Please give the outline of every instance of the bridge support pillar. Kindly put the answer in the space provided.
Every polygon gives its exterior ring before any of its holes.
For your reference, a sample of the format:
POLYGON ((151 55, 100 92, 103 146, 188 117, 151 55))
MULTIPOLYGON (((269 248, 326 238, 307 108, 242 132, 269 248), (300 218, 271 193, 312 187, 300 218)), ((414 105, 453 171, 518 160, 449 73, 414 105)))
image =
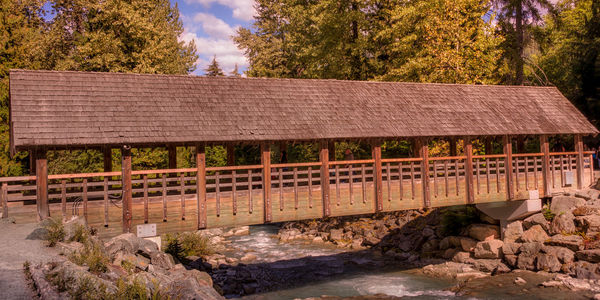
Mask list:
POLYGON ((132 218, 132 177, 131 170, 132 172, 132 167, 131 150, 129 145, 125 145, 121 147, 122 161, 122 210, 123 214, 122 227, 123 233, 127 233, 131 232, 132 218))
POLYGON ((457 145, 456 138, 451 138, 449 141, 449 150, 450 156, 457 156, 457 145))
POLYGON ((476 207, 481 211, 492 218, 500 221, 502 240, 504 237, 504 232, 508 223, 515 220, 520 219, 541 211, 542 206, 537 191, 530 191, 528 200, 519 200, 503 202, 493 202, 476 204, 476 207))
POLYGON ((47 165, 46 150, 36 150, 34 156, 35 154, 36 180, 36 194, 37 198, 36 205, 37 203, 38 220, 43 220, 50 217, 49 205, 48 200, 48 170, 47 165))
POLYGON ((430 184, 429 179, 429 163, 428 148, 428 144, 426 140, 419 139, 415 140, 415 146, 419 149, 418 153, 418 157, 422 158, 421 167, 421 180, 422 184, 423 206, 427 208, 431 206, 430 184))

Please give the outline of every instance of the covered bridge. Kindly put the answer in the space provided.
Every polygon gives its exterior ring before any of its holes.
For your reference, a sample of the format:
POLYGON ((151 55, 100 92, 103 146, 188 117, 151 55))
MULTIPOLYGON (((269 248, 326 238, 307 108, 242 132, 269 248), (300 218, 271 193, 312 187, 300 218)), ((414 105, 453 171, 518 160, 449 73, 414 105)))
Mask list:
POLYGON ((598 134, 597 129, 554 87, 504 86, 290 79, 214 77, 52 71, 11 70, 10 75, 10 147, 12 152, 29 150, 34 156, 36 174, 15 179, 3 178, 3 202, 35 199, 40 219, 49 216, 49 197, 63 213, 73 197, 83 197, 84 214, 88 217, 88 200, 99 199, 97 220, 107 225, 111 222, 111 194, 123 200, 122 219, 124 232, 135 222, 148 222, 155 199, 159 216, 167 221, 169 201, 175 192, 181 205, 177 207, 182 220, 192 214, 198 228, 277 221, 515 199, 528 190, 538 190, 544 195, 569 184, 569 172, 573 172, 579 188, 593 180, 593 165, 582 143, 582 136, 598 134), (105 152, 105 173, 48 175, 45 151, 62 149, 99 149, 105 152), (231 164, 234 144, 261 144, 261 165, 246 166, 205 167, 205 145, 226 145, 231 164), (319 162, 271 164, 270 146, 289 142, 318 142, 321 146, 319 162), (166 170, 131 170, 131 151, 133 147, 165 147, 169 149, 170 168, 166 170), (372 158, 364 160, 335 161, 329 156, 339 141, 368 141, 372 146, 372 158), (415 148, 413 157, 382 159, 381 145, 384 140, 410 140, 415 148), (195 168, 175 169, 176 146, 195 146, 197 151, 195 168), (560 135, 574 136, 574 152, 550 152, 549 137, 560 135), (513 140, 534 139, 540 140, 540 150, 534 153, 513 153, 513 140), (429 157, 428 141, 444 140, 450 143, 450 157, 429 157), (113 147, 122 150, 122 171, 112 171, 110 154, 113 147), (485 142, 485 155, 473 155, 472 142, 475 138, 485 142), (503 154, 493 154, 491 140, 502 139, 503 154), (26 187, 25 181, 35 182, 35 193, 20 191, 10 185, 26 187), (457 155, 456 140, 463 141, 464 155, 457 155), (139 214, 134 209, 133 202, 141 204, 139 214))

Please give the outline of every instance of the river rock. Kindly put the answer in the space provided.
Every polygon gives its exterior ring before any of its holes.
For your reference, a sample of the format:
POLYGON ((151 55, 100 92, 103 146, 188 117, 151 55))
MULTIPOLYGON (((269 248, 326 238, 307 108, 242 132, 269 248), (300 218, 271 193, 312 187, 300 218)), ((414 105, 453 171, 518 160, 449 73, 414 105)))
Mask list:
POLYGON ((578 261, 573 264, 573 272, 577 279, 581 279, 600 280, 600 264, 595 264, 585 261, 578 261))
POLYGON ((87 230, 87 223, 83 217, 78 216, 74 216, 69 220, 63 223, 63 224, 65 235, 64 239, 67 241, 71 241, 74 239, 76 231, 83 229, 83 230, 87 230))
POLYGON ((461 247, 461 245, 459 237, 455 236, 447 236, 440 241, 439 247, 441 250, 445 250, 449 248, 456 248, 461 247))
POLYGON ((499 240, 490 240, 486 241, 478 242, 474 250, 474 257, 484 259, 497 259, 501 257, 502 253, 502 247, 504 243, 499 240))
POLYGON ((504 255, 504 260, 509 267, 515 268, 517 265, 518 256, 516 255, 504 255))
POLYGON ((161 252, 152 252, 150 256, 150 258, 151 264, 167 270, 172 268, 175 264, 173 257, 170 254, 161 252))
POLYGON ((477 269, 483 272, 498 274, 503 273, 509 272, 511 270, 499 259, 477 259, 472 261, 472 263, 475 267, 477 269))
POLYGON ((523 220, 522 224, 525 230, 529 229, 533 226, 536 225, 540 225, 544 230, 548 230, 549 228, 549 222, 544 216, 542 213, 537 213, 523 220))
POLYGON ((519 250, 522 244, 521 243, 509 242, 504 242, 502 246, 502 253, 505 255, 514 255, 519 254, 520 250, 519 250))
POLYGON ((123 255, 122 261, 126 261, 130 263, 136 267, 138 269, 143 271, 147 270, 148 266, 150 263, 150 259, 147 258, 141 255, 127 254, 123 255))
POLYGON ((528 256, 534 256, 538 254, 541 250, 543 248, 543 244, 538 242, 532 242, 528 243, 522 243, 519 249, 519 252, 528 256))
POLYGON ((583 238, 578 235, 564 235, 558 234, 551 237, 547 240, 545 242, 546 245, 554 246, 558 246, 567 248, 573 251, 578 251, 583 249, 583 238))
POLYGON ((536 255, 531 255, 524 253, 522 253, 518 255, 517 264, 517 268, 524 270, 529 270, 534 271, 536 266, 536 255))
POLYGON ((527 283, 528 282, 523 279, 524 278, 518 277, 516 277, 514 281, 514 283, 519 285, 523 285, 527 283))
POLYGON ((576 232, 576 226, 575 228, 574 218, 575 218, 571 212, 566 212, 558 215, 553 219, 551 223, 549 232, 552 234, 570 234, 576 232))
POLYGON ((551 272, 557 272, 561 270, 561 264, 557 258, 556 256, 549 254, 541 253, 537 255, 536 262, 536 266, 537 270, 551 272))
POLYGON ((343 236, 343 229, 334 229, 330 230, 330 240, 334 241, 341 240, 342 240, 343 236))
POLYGON ((535 225, 528 229, 529 230, 524 231, 521 237, 521 241, 525 243, 532 242, 540 242, 542 243, 548 239, 548 235, 540 225, 535 225))
POLYGON ((567 264, 573 262, 575 256, 574 252, 567 248, 555 246, 550 246, 544 245, 542 249, 543 252, 556 257, 562 264, 567 264))
POLYGON ((112 260, 117 253, 117 252, 121 252, 125 254, 134 254, 138 251, 140 243, 141 238, 138 238, 135 234, 131 233, 126 233, 115 237, 110 240, 104 244, 106 252, 112 260))
POLYGON ((459 237, 459 240, 462 251, 473 252, 477 244, 477 241, 473 239, 466 237, 459 237))
POLYGON ((570 196, 557 196, 552 198, 550 209, 556 216, 562 213, 571 212, 576 208, 582 206, 586 205, 586 200, 582 198, 570 196))
POLYGON ((452 261, 460 263, 465 263, 471 259, 471 254, 470 252, 458 251, 451 259, 452 261))
POLYGON ((452 262, 444 262, 446 263, 432 265, 428 265, 422 268, 422 271, 427 275, 439 278, 459 279, 463 279, 476 278, 486 277, 485 274, 475 269, 471 266, 467 264, 452 262))
POLYGON ((523 233, 523 229, 522 222, 520 221, 515 221, 508 224, 507 225, 504 232, 504 242, 514 242, 520 238, 523 233))
POLYGON ((486 224, 473 224, 468 227, 468 234, 470 237, 479 241, 484 241, 489 240, 496 239, 500 238, 500 230, 499 226, 486 224))
POLYGON ((238 236, 242 236, 249 235, 250 233, 249 226, 242 226, 233 229, 233 235, 238 236))
POLYGON ((600 232, 600 215, 596 214, 592 215, 580 216, 575 218, 575 222, 580 229, 585 233, 590 232, 600 232))
POLYGON ((572 212, 574 216, 585 216, 597 214, 600 214, 600 207, 596 206, 582 206, 577 208, 572 212))
POLYGON ((428 252, 432 252, 438 250, 439 242, 439 240, 435 239, 430 239, 422 245, 421 250, 421 251, 425 253, 428 252))
POLYGON ((257 259, 257 257, 256 255, 251 253, 247 253, 247 254, 243 256, 240 260, 242 261, 240 262, 246 263, 251 262, 257 259))
POLYGON ((576 255, 577 259, 590 262, 593 263, 600 263, 600 249, 590 249, 588 250, 581 250, 576 252, 576 255))

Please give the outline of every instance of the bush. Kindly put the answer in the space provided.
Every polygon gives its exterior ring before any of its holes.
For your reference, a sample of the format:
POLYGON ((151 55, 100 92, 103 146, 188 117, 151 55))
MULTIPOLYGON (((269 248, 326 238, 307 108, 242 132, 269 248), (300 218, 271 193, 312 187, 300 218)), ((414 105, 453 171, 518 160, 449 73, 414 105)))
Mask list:
POLYGON ((463 228, 471 224, 476 223, 480 221, 478 210, 473 206, 466 206, 458 208, 449 208, 443 211, 442 214, 441 224, 442 226, 443 234, 447 236, 454 235, 460 235, 463 228))
POLYGON ((128 283, 122 279, 117 280, 117 290, 112 297, 115 299, 127 299, 132 300, 136 299, 143 300, 148 300, 148 293, 145 285, 138 280, 134 280, 130 283, 128 283))
POLYGON ((87 228, 86 226, 82 225, 77 225, 77 226, 73 234, 73 237, 69 240, 72 241, 79 242, 83 244, 87 244, 90 240, 91 233, 87 228))
MULTIPOLYGON (((85 276, 79 278, 74 288, 69 292, 72 299, 90 300, 94 300, 113 299, 109 293, 107 291, 107 287, 103 284, 98 284, 93 281, 90 277, 85 276)), ((120 298, 113 298, 118 299, 120 298)))
POLYGON ((552 212, 547 204, 543 206, 542 210, 543 216, 544 216, 546 220, 551 221, 553 220, 556 215, 556 214, 552 212))
POLYGON ((168 253, 179 259, 184 258, 188 256, 196 256, 209 255, 213 253, 213 251, 208 238, 202 236, 193 232, 187 232, 183 233, 180 233, 174 236, 167 233, 165 240, 166 244, 164 252, 168 253))
POLYGON ((62 218, 56 217, 47 219, 47 220, 43 228, 47 230, 46 241, 48 246, 53 247, 59 242, 63 241, 65 237, 65 233, 64 226, 62 222, 62 218))
POLYGON ((71 261, 79 265, 85 265, 89 267, 90 272, 99 273, 106 272, 109 260, 104 253, 101 245, 96 244, 92 242, 85 244, 83 250, 74 253, 69 257, 71 261))

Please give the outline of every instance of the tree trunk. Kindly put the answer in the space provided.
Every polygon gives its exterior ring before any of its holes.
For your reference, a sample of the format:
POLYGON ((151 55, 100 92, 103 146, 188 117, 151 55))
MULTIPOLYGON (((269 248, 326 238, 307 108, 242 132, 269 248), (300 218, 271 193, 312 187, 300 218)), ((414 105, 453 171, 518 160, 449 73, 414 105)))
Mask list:
POLYGON ((524 80, 524 62, 523 58, 524 44, 523 19, 523 4, 522 0, 517 0, 516 7, 515 17, 516 45, 516 51, 517 51, 515 59, 515 85, 522 85, 524 80))

